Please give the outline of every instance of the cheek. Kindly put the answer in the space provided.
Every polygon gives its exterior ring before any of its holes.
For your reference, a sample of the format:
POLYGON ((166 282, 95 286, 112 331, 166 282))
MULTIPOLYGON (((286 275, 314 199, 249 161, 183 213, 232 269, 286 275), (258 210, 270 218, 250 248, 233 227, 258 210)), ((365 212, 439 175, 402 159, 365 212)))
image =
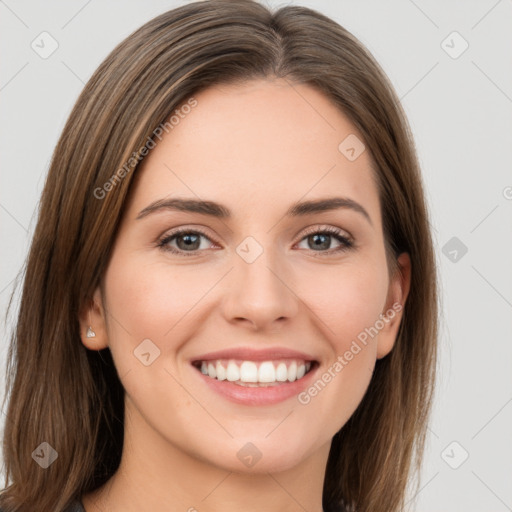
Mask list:
POLYGON ((193 307, 212 285, 200 277, 200 272, 186 271, 177 267, 173 270, 160 263, 147 264, 136 258, 113 258, 106 275, 107 300, 113 316, 117 321, 110 321, 110 328, 125 338, 129 332, 132 344, 136 345, 146 338, 153 339, 162 351, 172 340, 172 332, 180 329, 180 323, 191 311, 193 307))
POLYGON ((315 280, 315 286, 303 291, 310 299, 309 305, 322 321, 317 323, 322 329, 322 333, 329 345, 328 356, 324 361, 315 382, 299 396, 299 402, 304 405, 312 430, 327 429, 333 434, 346 423, 361 401, 371 380, 376 360, 377 342, 378 337, 373 329, 383 310, 387 293, 387 267, 375 261, 372 265, 348 265, 341 267, 333 278, 332 268, 329 276, 315 280), (326 411, 330 411, 328 418, 324 417, 326 411), (325 291, 321 294, 319 286, 325 291))
MULTIPOLYGON (((193 323, 194 307, 213 284, 192 270, 186 272, 178 267, 172 269, 164 263, 148 263, 126 252, 126 257, 114 253, 105 276, 106 299, 109 311, 109 344, 118 374, 127 393, 138 406, 139 411, 145 411, 151 416, 150 411, 177 410, 186 418, 193 402, 172 376, 177 371, 172 362, 177 350, 188 336, 188 330, 193 323), (146 352, 148 357, 144 360, 146 352)), ((166 418, 170 425, 172 418, 166 418)))
POLYGON ((335 272, 332 266, 324 272, 317 272, 314 280, 302 283, 301 287, 303 296, 309 308, 313 310, 320 319, 324 334, 338 354, 343 351, 347 350, 353 340, 366 328, 373 326, 383 311, 386 299, 388 283, 386 265, 379 261, 374 261, 370 264, 362 264, 358 262, 353 264, 341 265, 335 272))

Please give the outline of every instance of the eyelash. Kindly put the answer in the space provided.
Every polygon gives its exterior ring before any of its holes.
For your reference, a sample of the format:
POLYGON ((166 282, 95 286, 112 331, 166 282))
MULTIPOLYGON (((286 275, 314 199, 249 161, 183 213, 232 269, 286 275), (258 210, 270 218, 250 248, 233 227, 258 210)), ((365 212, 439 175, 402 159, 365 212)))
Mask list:
MULTIPOLYGON (((308 228, 299 242, 314 234, 323 234, 332 236, 341 243, 340 247, 324 251, 311 251, 318 253, 314 256, 322 256, 349 250, 354 247, 354 243, 348 238, 342 235, 342 232, 339 228, 329 227, 321 228, 315 227, 313 228, 308 228)), ((200 229, 179 228, 160 239, 157 245, 161 250, 181 256, 195 256, 199 250, 189 251, 184 251, 168 246, 169 242, 183 234, 188 234, 201 235, 212 241, 208 235, 200 229)))

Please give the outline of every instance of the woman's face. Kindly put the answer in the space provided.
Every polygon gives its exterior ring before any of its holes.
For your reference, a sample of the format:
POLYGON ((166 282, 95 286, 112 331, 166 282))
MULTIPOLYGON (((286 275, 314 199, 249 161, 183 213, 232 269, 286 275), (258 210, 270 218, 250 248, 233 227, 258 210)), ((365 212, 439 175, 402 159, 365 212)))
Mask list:
POLYGON ((96 302, 102 307, 90 311, 87 318, 98 334, 95 342, 84 340, 89 348, 109 347, 126 393, 127 423, 131 438, 143 443, 156 438, 171 450, 231 471, 276 471, 290 468, 321 452, 326 457, 332 436, 345 424, 364 396, 377 358, 385 356, 392 348, 401 316, 397 304, 403 304, 408 290, 408 255, 401 256, 405 279, 388 276, 377 187, 370 167, 370 157, 357 130, 324 95, 311 87, 280 80, 254 80, 243 85, 215 86, 196 95, 197 106, 180 110, 181 114, 139 167, 103 283, 104 302, 97 289, 96 302), (338 207, 313 207, 318 201, 339 198, 338 207))

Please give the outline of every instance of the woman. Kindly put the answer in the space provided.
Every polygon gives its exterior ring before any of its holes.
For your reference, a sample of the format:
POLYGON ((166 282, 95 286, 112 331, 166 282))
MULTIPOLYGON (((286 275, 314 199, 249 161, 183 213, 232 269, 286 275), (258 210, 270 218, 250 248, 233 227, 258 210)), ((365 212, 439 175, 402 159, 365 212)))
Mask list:
POLYGON ((420 467, 434 387, 437 331, 436 271, 422 182, 407 121, 386 75, 361 43, 332 20, 310 9, 291 5, 272 12, 252 0, 210 1, 187 4, 156 17, 127 38, 106 58, 84 88, 57 144, 43 193, 37 226, 28 259, 18 320, 10 351, 9 399, 4 436, 6 488, 0 496, 3 511, 230 510, 399 511, 414 471, 420 467))

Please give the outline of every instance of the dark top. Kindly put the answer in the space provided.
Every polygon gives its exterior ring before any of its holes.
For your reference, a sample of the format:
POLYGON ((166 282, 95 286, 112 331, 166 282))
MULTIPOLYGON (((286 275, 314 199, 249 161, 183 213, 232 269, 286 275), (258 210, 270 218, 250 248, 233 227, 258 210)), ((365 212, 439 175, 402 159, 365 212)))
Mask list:
MULTIPOLYGON (((77 500, 75 500, 66 508, 64 512, 85 512, 85 510, 81 502, 77 500)), ((0 512, 4 512, 4 509, 0 508, 0 512)))
POLYGON ((81 502, 81 501, 76 500, 71 503, 71 504, 66 510, 65 512, 85 512, 85 510, 81 502))

